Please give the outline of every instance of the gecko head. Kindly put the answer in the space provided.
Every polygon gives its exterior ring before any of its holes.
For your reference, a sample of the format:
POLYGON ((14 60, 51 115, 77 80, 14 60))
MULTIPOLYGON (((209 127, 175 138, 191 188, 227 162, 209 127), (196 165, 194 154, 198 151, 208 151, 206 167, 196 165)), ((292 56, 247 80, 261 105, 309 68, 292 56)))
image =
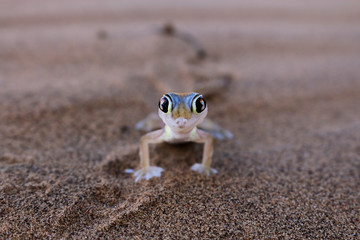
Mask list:
POLYGON ((200 123, 203 121, 206 116, 208 111, 205 99, 198 93, 190 92, 192 93, 167 93, 160 99, 159 104, 159 108, 158 112, 160 117, 165 124, 170 127, 173 132, 181 133, 185 133, 189 132, 200 123))

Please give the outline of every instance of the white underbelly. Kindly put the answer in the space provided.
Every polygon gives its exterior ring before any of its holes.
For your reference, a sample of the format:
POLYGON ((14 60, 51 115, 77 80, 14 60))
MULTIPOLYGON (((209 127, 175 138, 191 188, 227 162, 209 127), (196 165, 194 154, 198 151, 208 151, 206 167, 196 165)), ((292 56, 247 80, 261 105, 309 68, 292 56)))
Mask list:
POLYGON ((184 138, 175 138, 167 140, 165 141, 172 144, 181 143, 189 142, 192 140, 188 137, 184 138))

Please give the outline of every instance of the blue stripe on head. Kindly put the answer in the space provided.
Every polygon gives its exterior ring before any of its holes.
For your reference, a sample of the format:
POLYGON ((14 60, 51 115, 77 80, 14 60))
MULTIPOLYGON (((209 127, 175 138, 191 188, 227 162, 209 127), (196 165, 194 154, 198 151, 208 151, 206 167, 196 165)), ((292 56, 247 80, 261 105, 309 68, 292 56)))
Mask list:
POLYGON ((172 109, 175 109, 182 103, 191 110, 192 101, 196 95, 197 96, 201 94, 198 93, 193 92, 189 93, 168 93, 164 95, 167 95, 172 101, 172 109))

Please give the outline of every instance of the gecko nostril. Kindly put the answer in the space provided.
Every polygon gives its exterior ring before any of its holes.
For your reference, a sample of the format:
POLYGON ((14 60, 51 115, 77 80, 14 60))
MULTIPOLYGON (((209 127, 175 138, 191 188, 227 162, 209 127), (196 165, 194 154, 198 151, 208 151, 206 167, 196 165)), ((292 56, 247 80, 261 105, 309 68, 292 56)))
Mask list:
POLYGON ((187 119, 183 118, 177 118, 175 122, 176 124, 180 126, 184 126, 187 122, 187 119))

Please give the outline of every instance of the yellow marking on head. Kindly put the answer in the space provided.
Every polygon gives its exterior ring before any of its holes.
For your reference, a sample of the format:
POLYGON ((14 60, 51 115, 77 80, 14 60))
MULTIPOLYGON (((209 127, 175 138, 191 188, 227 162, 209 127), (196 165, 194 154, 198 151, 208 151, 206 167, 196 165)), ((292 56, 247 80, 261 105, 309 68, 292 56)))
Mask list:
POLYGON ((172 111, 172 118, 175 119, 182 117, 186 119, 190 119, 192 115, 191 111, 183 104, 185 103, 180 103, 180 104, 177 108, 172 111))

